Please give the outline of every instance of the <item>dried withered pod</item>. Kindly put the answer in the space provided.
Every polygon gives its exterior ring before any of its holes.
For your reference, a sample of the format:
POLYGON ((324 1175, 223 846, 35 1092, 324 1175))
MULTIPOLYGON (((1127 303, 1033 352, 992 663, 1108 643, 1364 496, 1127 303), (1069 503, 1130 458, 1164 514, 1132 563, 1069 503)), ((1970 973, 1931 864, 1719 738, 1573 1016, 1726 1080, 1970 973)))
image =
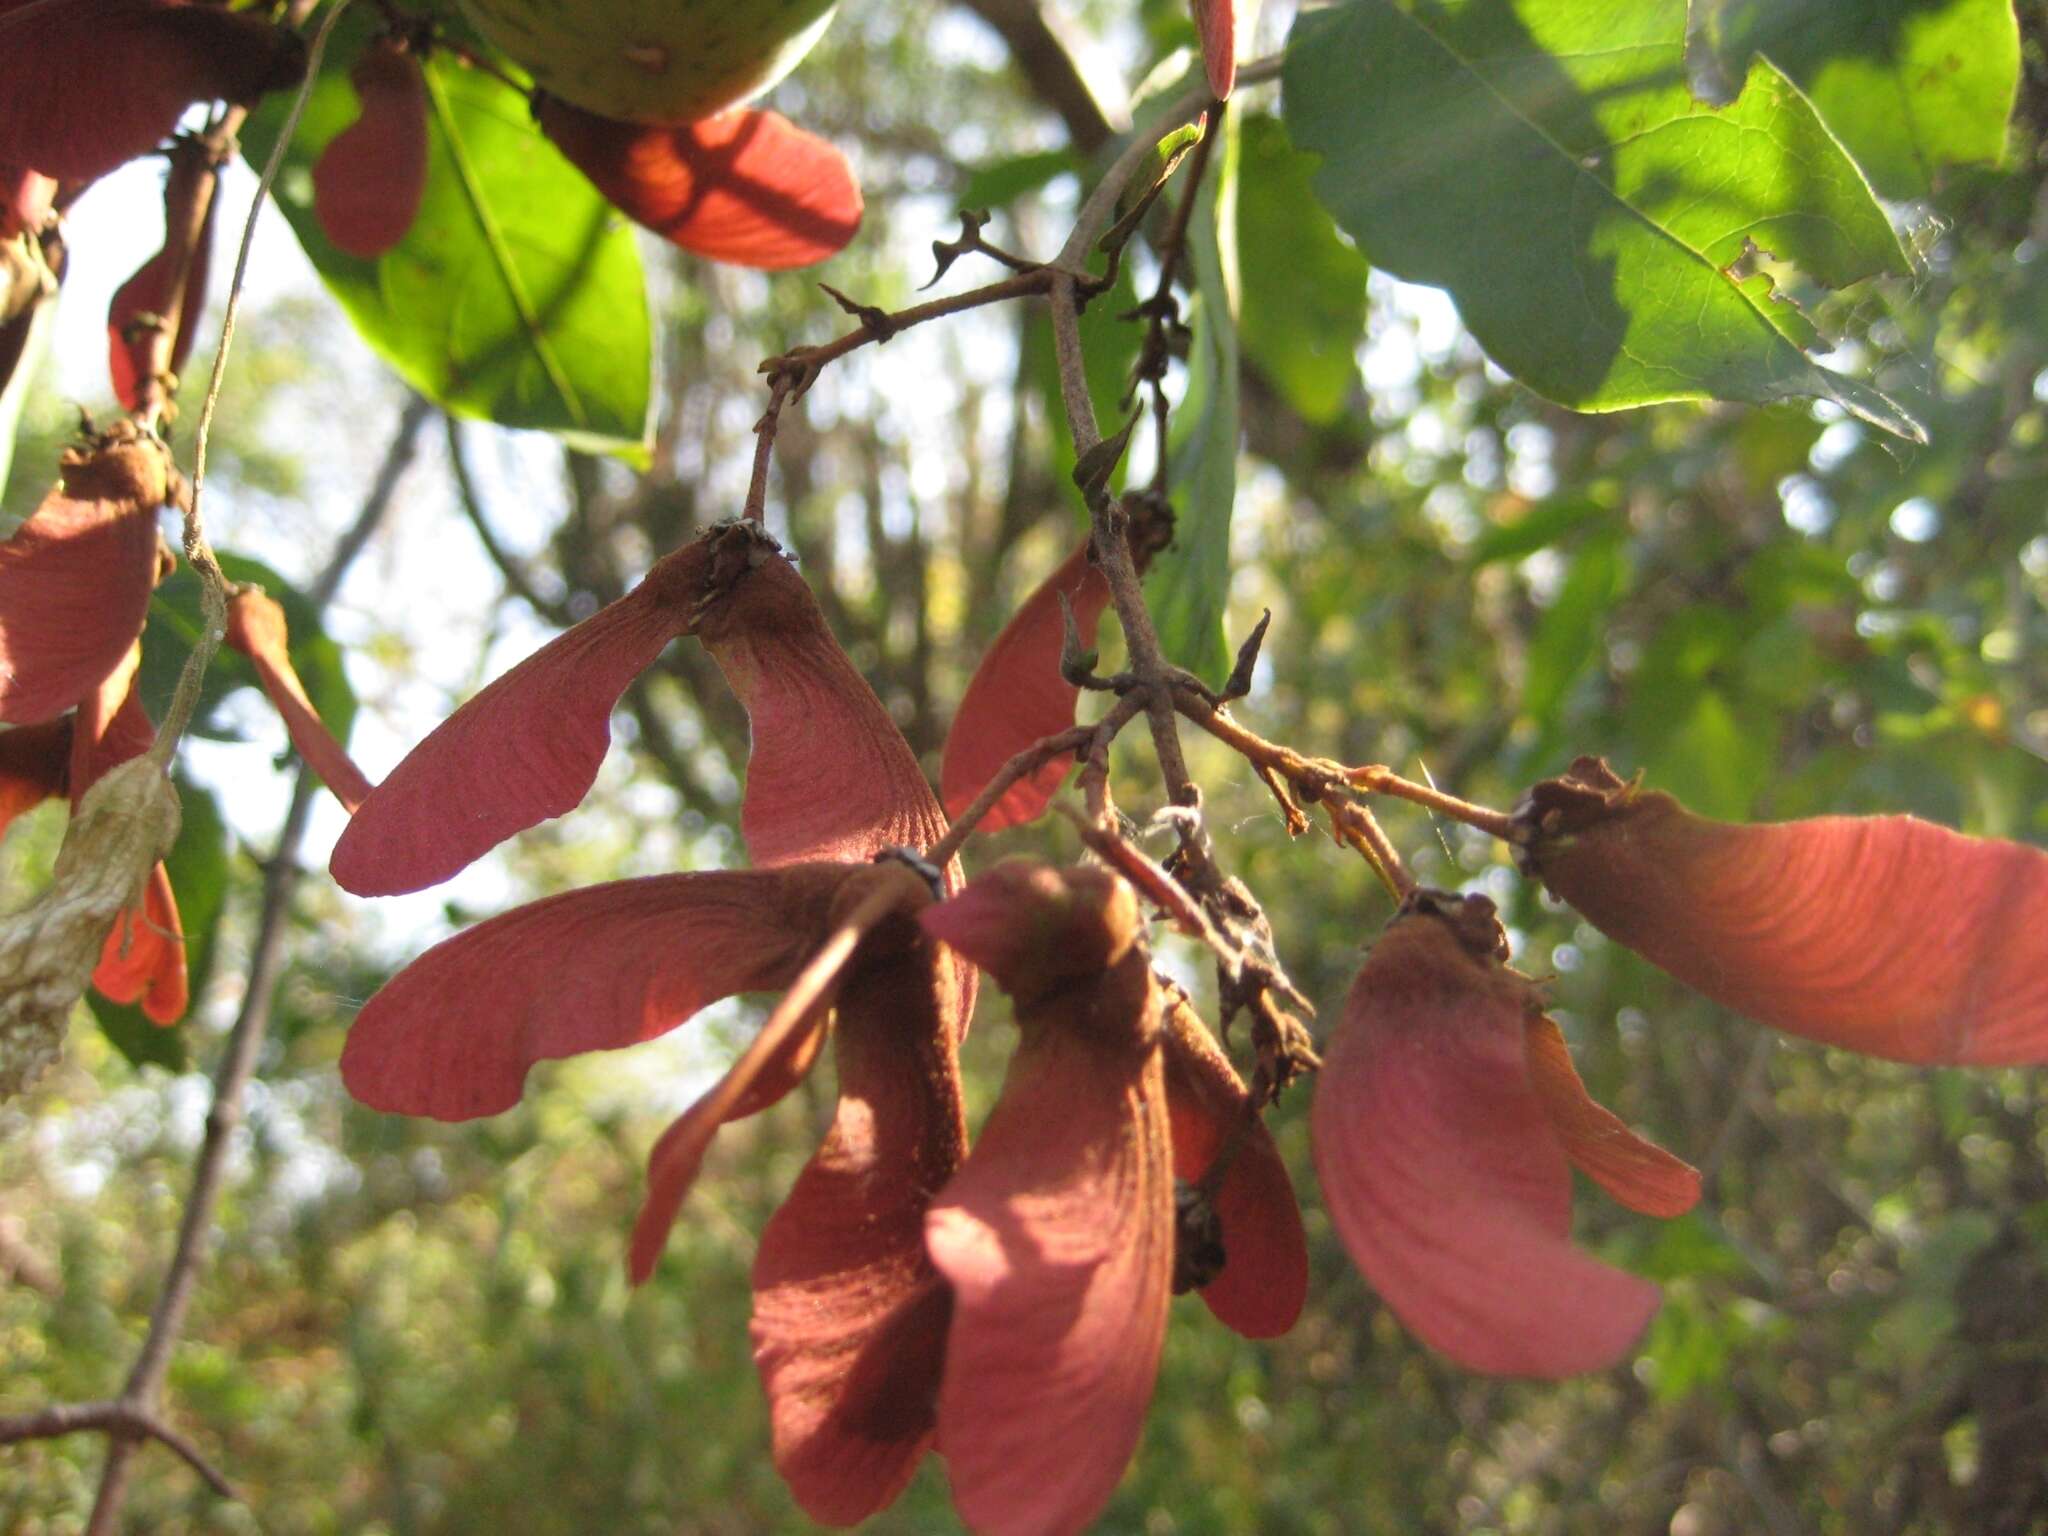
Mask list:
POLYGON ((1580 757, 1564 775, 1537 784, 1516 811, 1520 865, 1607 935, 1719 1003, 1791 1034, 1893 1060, 1917 1064, 2006 1065, 2048 1061, 2048 853, 2019 843, 1969 836, 1908 816, 1830 816, 1773 824, 1733 825, 1694 815, 1671 796, 1622 779, 1600 758, 1580 757))
POLYGON ((1508 945, 1488 899, 1423 890, 1410 895, 1371 951, 1325 1051, 1310 1122, 1314 1160, 1329 1213, 1346 1250, 1394 1314, 1423 1341, 1470 1370, 1549 1378, 1610 1366, 1630 1350, 1659 1303, 1655 1285, 1580 1253, 1570 1241, 1571 1168, 1575 1165, 1622 1203, 1648 1215, 1675 1217, 1698 1201, 1700 1177, 1688 1165, 1644 1140, 1588 1097, 1535 983, 1505 965, 1508 945))

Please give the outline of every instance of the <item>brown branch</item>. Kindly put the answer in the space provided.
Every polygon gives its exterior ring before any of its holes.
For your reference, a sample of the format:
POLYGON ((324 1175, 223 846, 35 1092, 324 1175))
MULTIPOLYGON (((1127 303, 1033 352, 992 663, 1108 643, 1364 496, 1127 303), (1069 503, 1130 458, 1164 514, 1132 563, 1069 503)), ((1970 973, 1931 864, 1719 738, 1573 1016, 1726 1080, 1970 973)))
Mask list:
POLYGON ((224 1499, 239 1500, 234 1488, 189 1439, 154 1414, 124 1400, 59 1405, 26 1415, 0 1417, 0 1444, 60 1437, 83 1431, 99 1431, 118 1438, 158 1440, 186 1461, 224 1499))
POLYGON ((457 418, 444 414, 450 470, 458 504, 482 548, 509 590, 545 619, 563 629, 575 621, 567 603, 543 597, 522 560, 504 547, 493 529, 468 464, 466 450, 457 418))
POLYGON ((790 398, 801 399, 824 367, 870 343, 885 341, 910 328, 934 320, 1018 298, 1040 295, 1050 290, 1052 275, 1047 268, 1036 267, 966 292, 929 301, 882 315, 882 325, 868 320, 830 343, 796 348, 760 363, 758 371, 770 377, 772 390, 786 377, 795 376, 790 398))
MULTIPOLYGON (((1398 900, 1417 884, 1370 810, 1349 797, 1350 771, 1333 762, 1307 757, 1248 730, 1210 700, 1187 688, 1175 689, 1174 706, 1179 713, 1246 758, 1260 773, 1273 775, 1285 783, 1301 801, 1321 808, 1331 820, 1333 837, 1361 853, 1398 900)), ((1300 814, 1294 803, 1282 797, 1283 810, 1300 814)))
POLYGON ((1505 813, 1451 796, 1430 785, 1414 783, 1403 778, 1384 765, 1368 765, 1346 770, 1345 777, 1352 786, 1368 793, 1379 793, 1406 800, 1479 829, 1511 844, 1519 839, 1512 816, 1505 813))
POLYGON ((970 10, 1001 36, 1033 92, 1062 119, 1073 147, 1085 155, 1094 153, 1114 136, 1114 129, 1063 42, 1052 29, 1035 0, 959 0, 964 9, 970 10))
POLYGON ((975 828, 1009 789, 1063 753, 1076 752, 1090 743, 1098 728, 1093 725, 1075 726, 1032 743, 1009 759, 951 826, 943 838, 926 851, 926 859, 943 869, 960 851, 975 828))

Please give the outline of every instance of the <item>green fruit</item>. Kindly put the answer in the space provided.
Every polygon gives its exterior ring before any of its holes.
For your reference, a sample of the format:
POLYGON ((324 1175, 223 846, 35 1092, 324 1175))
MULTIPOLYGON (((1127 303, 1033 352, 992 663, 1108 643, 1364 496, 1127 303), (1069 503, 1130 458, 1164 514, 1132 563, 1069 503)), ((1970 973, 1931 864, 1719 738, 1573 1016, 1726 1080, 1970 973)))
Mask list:
POLYGON ((460 0, 464 11, 485 37, 530 72, 539 87, 587 111, 613 119, 654 124, 679 124, 707 117, 762 93, 786 75, 813 46, 829 21, 836 0, 460 0))

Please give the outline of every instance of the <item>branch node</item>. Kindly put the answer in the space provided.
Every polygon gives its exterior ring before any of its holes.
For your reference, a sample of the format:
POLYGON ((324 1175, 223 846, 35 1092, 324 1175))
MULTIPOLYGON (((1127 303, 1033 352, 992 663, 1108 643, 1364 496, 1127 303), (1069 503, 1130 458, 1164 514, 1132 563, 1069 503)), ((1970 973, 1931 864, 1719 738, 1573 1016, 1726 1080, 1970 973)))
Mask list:
POLYGON ((817 285, 848 315, 860 321, 871 338, 878 344, 885 344, 897 334, 899 327, 889 312, 877 306, 861 303, 829 284, 821 282, 817 285))

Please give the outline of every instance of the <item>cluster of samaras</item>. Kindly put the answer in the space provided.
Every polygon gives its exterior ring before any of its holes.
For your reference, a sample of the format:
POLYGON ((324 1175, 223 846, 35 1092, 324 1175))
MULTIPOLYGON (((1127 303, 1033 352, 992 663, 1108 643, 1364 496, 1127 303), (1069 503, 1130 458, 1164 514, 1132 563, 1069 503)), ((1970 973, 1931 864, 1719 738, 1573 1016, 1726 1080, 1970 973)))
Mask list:
MULTIPOLYGON (((463 706, 372 790, 325 733, 290 673, 275 607, 240 593, 232 627, 307 756, 354 815, 332 858, 336 880, 361 896, 417 890, 447 878, 510 835, 576 807, 597 777, 616 699, 668 644, 687 635, 709 651, 752 722, 741 825, 755 868, 627 880, 546 898, 466 930, 419 957, 364 1006, 342 1056, 347 1087, 370 1106, 458 1121, 511 1107, 536 1062, 645 1041, 733 993, 780 990, 783 999, 729 1073, 656 1143, 629 1267, 645 1280, 719 1126, 777 1102, 833 1047, 839 1108, 826 1139, 762 1235, 755 1270, 755 1353, 772 1406, 776 1461, 804 1508, 825 1522, 853 1523, 887 1504, 935 1447, 970 1527, 1003 1533, 1079 1530, 1109 1498, 1141 1432, 1173 1291, 1196 1288, 1218 1320, 1253 1338, 1286 1332, 1303 1304, 1308 1268, 1297 1199, 1253 1099, 1184 994, 1152 970, 1138 898, 1110 869, 1001 863, 971 882, 920 857, 947 835, 946 815, 889 715, 829 632, 813 595, 772 539, 744 520, 718 526, 658 562, 632 592, 547 645, 463 706), (982 970, 1012 997, 1021 1038, 996 1109, 970 1138, 956 1064, 982 970)), ((1669 1217, 1698 1199, 1698 1175, 1588 1100, 1537 983, 1507 966, 1505 936, 1484 897, 1416 892, 1374 946, 1327 1044, 1311 1120, 1315 1162, 1338 1236, 1389 1306, 1428 1343, 1473 1369, 1550 1377, 1609 1365, 1629 1351, 1658 1302, 1654 1286, 1576 1251, 1568 1234, 1572 1164, 1635 1209, 1669 1217)), ((1519 865, 1610 935, 1716 999, 1788 1032, 1895 1060, 1990 1065, 2048 1057, 2048 854, 1895 816, 1738 827, 1705 820, 1585 759, 1529 792, 1508 832, 1519 865)), ((72 456, 64 484, 0 551, 0 783, 0 822, 48 794, 73 794, 150 739, 133 692, 137 634, 161 561, 155 509, 175 488, 158 446, 128 431, 72 456)), ((1059 674, 1067 618, 1089 643, 1109 591, 1085 543, 1030 597, 985 658, 956 715, 941 777, 956 815, 1012 755, 1072 724, 1078 694, 1059 674)), ((174 901, 160 869, 107 939, 97 982, 169 1021, 184 1008, 174 901)), ((986 820, 1007 825, 1042 813, 1069 763, 1017 781, 986 820)))
MULTIPOLYGON (((851 1524, 889 1503, 929 1448, 943 1455, 962 1516, 978 1532, 1063 1532, 1085 1527, 1109 1496, 1141 1433, 1173 1290, 1197 1288, 1218 1320, 1253 1338, 1285 1332, 1305 1298, 1307 1263, 1296 1197, 1253 1100, 1184 995, 1152 971, 1134 893, 1110 870, 1002 863, 968 883, 917 858, 946 833, 946 817, 889 716, 830 634, 812 594, 774 543, 743 521, 718 527, 660 562, 634 592, 555 641, 466 704, 370 795, 335 851, 334 876, 357 894, 399 893, 444 879, 509 834, 574 807, 594 781, 619 693, 675 637, 693 635, 715 660, 753 723, 741 824, 755 869, 632 880, 556 896, 468 929, 420 958, 366 1005, 349 1036, 342 1073, 357 1098, 386 1109, 457 1119, 510 1107, 536 1061, 644 1040, 733 992, 782 989, 783 999, 735 1067, 658 1141, 629 1265, 645 1279, 718 1126, 780 1099, 833 1043, 840 1109, 822 1146, 760 1239, 753 1332, 782 1472, 817 1519, 851 1524), (971 1139, 962 1116, 955 1059, 980 969, 1012 997, 1021 1037, 995 1111, 971 1139)), ((1317 1172, 1340 1238, 1390 1307, 1428 1343, 1475 1370, 1552 1377, 1609 1365, 1629 1351, 1658 1304, 1655 1286, 1579 1253, 1568 1238, 1572 1164, 1636 1210, 1670 1217, 1699 1198, 1698 1175, 1590 1101, 1536 983, 1507 966, 1504 934, 1484 897, 1419 892, 1373 948, 1329 1042, 1311 1120, 1317 1172)), ((1892 1059, 1993 1065, 2048 1058, 2048 854, 1896 817, 1734 827, 1701 819, 1586 759, 1530 792, 1513 824, 1517 862, 1606 932, 1715 998, 1789 1032, 1892 1059)), ((985 659, 954 721, 941 780, 956 815, 1009 756, 1073 723, 1077 693, 1058 676, 1064 604, 1090 636, 1109 596, 1083 545, 1026 603, 985 659)), ((1044 811, 1068 763, 1016 784, 994 816, 1008 824, 1044 811)))

